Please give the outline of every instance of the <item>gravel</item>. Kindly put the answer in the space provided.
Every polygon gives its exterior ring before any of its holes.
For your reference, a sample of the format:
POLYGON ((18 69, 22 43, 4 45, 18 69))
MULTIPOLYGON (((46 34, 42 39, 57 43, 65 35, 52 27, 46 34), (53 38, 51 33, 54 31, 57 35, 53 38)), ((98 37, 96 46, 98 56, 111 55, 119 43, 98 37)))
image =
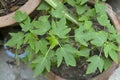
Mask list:
POLYGON ((18 66, 17 66, 12 62, 10 61, 14 61, 14 60, 10 58, 5 54, 4 50, 0 50, 0 80, 47 80, 42 76, 38 76, 37 78, 33 78, 33 71, 28 67, 29 66, 22 63, 18 66), (11 63, 13 64, 10 64, 11 63))

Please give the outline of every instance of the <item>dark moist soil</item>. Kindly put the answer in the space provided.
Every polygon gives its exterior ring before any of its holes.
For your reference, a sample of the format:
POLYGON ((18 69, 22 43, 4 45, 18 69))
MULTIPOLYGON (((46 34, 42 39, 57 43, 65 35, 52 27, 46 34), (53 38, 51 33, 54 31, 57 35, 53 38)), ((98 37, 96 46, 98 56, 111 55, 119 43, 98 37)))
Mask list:
POLYGON ((67 66, 64 61, 58 69, 57 66, 54 66, 51 70, 52 72, 65 79, 70 80, 89 80, 94 77, 100 74, 100 73, 101 72, 97 71, 94 73, 88 75, 84 73, 86 73, 86 69, 88 65, 88 64, 85 59, 86 58, 82 58, 77 62, 77 66, 73 67, 67 66))
POLYGON ((16 10, 27 2, 29 0, 0 0, 0 16, 2 16, 10 13, 16 10))

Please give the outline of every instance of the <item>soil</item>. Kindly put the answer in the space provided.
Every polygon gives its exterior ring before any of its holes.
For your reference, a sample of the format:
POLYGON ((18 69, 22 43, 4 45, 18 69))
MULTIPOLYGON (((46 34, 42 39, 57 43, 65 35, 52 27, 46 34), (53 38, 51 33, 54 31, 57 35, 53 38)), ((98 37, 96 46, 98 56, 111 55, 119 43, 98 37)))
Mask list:
POLYGON ((16 10, 27 2, 29 0, 0 0, 0 16, 2 16, 10 13, 16 10))
POLYGON ((82 58, 78 61, 77 62, 77 66, 73 67, 69 66, 66 65, 64 61, 58 69, 57 66, 55 66, 50 70, 57 75, 58 75, 63 78, 69 80, 89 80, 94 77, 98 75, 99 74, 101 73, 98 71, 97 71, 94 73, 88 75, 84 73, 86 73, 86 69, 88 65, 88 64, 85 59, 86 58, 82 58))

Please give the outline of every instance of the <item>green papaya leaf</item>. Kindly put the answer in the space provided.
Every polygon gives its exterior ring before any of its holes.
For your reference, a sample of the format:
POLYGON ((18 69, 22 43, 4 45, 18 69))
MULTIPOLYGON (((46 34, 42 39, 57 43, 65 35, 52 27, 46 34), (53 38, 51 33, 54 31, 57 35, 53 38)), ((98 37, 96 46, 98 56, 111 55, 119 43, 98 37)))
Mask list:
POLYGON ((30 31, 33 33, 39 35, 44 35, 51 27, 50 22, 48 20, 48 16, 41 16, 38 21, 34 21, 33 24, 35 27, 36 28, 30 31))
POLYGON ((43 2, 38 6, 37 10, 46 10, 46 11, 50 9, 50 7, 45 1, 41 1, 43 2))
POLYGON ((90 53, 90 49, 86 48, 83 48, 82 50, 81 48, 78 54, 80 56, 89 57, 90 53))
POLYGON ((70 6, 75 6, 76 4, 74 0, 66 0, 68 4, 72 5, 70 6))
POLYGON ((58 45, 59 44, 58 39, 54 36, 52 35, 46 38, 49 40, 49 41, 51 49, 58 45))
POLYGON ((55 10, 52 10, 51 14, 53 14, 51 15, 57 18, 61 18, 64 17, 64 11, 63 13, 64 8, 62 4, 58 4, 55 10))
POLYGON ((50 33, 56 35, 60 38, 67 38, 67 36, 66 35, 70 32, 71 28, 68 28, 66 25, 66 19, 64 18, 63 17, 60 21, 55 23, 56 22, 52 21, 52 31, 51 29, 50 33))
POLYGON ((100 32, 96 32, 96 33, 93 37, 93 41, 92 39, 91 43, 97 46, 101 46, 104 45, 104 44, 107 40, 107 33, 103 31, 98 31, 100 32))
POLYGON ((112 59, 114 62, 118 63, 118 54, 113 50, 112 49, 109 53, 109 55, 112 59))
POLYGON ((20 49, 22 44, 23 44, 24 40, 23 41, 24 35, 24 33, 20 32, 16 32, 18 33, 10 33, 11 39, 8 40, 6 44, 6 46, 13 47, 19 49, 20 49))
POLYGON ((18 10, 14 13, 16 14, 12 17, 18 22, 21 22, 25 20, 26 18, 27 20, 28 15, 26 13, 22 13, 22 12, 18 10))
POLYGON ((76 64, 76 61, 74 55, 73 56, 74 52, 75 49, 68 44, 67 44, 63 46, 62 47, 57 49, 56 53, 57 57, 57 66, 59 67, 64 59, 65 61, 65 62, 67 65, 68 67, 68 65, 73 66, 77 65, 76 64))
POLYGON ((36 77, 46 69, 49 73, 50 69, 51 63, 49 59, 50 58, 43 59, 45 58, 44 57, 40 55, 41 56, 39 56, 31 63, 36 64, 34 72, 34 77, 36 77), (43 61, 44 60, 44 63, 43 61))
POLYGON ((89 74, 94 72, 98 69, 99 69, 101 73, 103 70, 104 64, 104 60, 98 56, 96 55, 94 56, 89 58, 88 60, 90 63, 88 66, 86 74, 89 74))

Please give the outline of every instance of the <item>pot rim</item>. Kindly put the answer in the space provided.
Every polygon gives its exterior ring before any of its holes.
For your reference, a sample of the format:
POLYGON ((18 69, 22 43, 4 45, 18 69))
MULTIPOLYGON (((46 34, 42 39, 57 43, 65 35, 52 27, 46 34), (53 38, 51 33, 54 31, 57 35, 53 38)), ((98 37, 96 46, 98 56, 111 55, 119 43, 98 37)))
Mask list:
MULTIPOLYGON (((40 0, 28 0, 25 4, 18 9, 19 10, 22 12, 26 12, 28 15, 32 13, 40 3, 42 1, 40 0), (33 4, 33 2, 34 2, 34 3, 33 4)), ((16 22, 13 18, 13 17, 15 13, 15 11, 13 12, 3 16, 0 16, 0 28, 10 26, 8 25, 12 25, 16 23, 16 22)))

